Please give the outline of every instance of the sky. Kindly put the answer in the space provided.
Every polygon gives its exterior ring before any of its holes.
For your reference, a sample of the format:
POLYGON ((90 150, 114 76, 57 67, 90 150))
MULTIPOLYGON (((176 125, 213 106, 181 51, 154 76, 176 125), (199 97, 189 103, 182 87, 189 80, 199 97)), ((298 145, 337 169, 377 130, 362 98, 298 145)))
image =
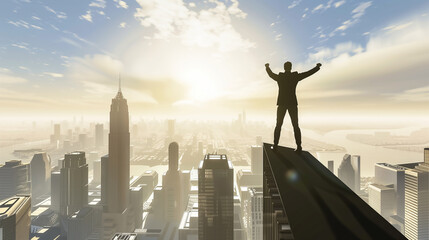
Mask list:
POLYGON ((301 115, 305 118, 316 116, 344 116, 354 118, 365 116, 391 118, 418 117, 429 119, 427 108, 429 101, 429 27, 429 2, 424 0, 402 1, 374 1, 330 0, 317 1, 291 0, 218 0, 196 1, 168 0, 114 0, 70 1, 6 0, 0 10, 0 112, 7 117, 32 118, 43 117, 56 118, 84 115, 108 117, 110 101, 116 94, 120 77, 124 95, 128 100, 131 114, 137 116, 163 116, 167 117, 194 116, 213 118, 245 111, 250 115, 274 116, 278 85, 266 75, 264 64, 269 63, 274 72, 280 72, 285 61, 293 62, 293 71, 307 71, 320 62, 323 68, 316 74, 300 83, 297 90, 301 115))

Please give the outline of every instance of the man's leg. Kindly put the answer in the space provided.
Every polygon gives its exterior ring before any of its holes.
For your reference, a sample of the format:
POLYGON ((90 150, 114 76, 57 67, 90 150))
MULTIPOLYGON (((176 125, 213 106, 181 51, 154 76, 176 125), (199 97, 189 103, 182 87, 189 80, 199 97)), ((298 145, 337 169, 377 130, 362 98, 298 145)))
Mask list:
POLYGON ((277 146, 279 142, 280 135, 281 129, 283 122, 287 109, 286 107, 282 106, 278 106, 277 109, 277 116, 276 125, 274 133, 274 146, 277 146))
POLYGON ((301 145, 301 132, 299 127, 298 118, 298 110, 297 106, 293 106, 288 108, 289 109, 289 113, 294 131, 295 141, 296 141, 297 149, 298 151, 302 150, 301 145))

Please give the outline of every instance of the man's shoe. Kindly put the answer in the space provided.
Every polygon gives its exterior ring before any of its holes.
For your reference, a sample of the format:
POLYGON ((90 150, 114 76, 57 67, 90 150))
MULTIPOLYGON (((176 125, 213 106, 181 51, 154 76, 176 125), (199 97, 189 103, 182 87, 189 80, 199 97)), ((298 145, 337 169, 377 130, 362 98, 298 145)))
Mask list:
POLYGON ((302 152, 302 147, 301 146, 297 146, 297 147, 295 151, 296 153, 301 154, 302 152))
POLYGON ((278 149, 278 145, 273 145, 272 148, 272 149, 275 153, 278 149))

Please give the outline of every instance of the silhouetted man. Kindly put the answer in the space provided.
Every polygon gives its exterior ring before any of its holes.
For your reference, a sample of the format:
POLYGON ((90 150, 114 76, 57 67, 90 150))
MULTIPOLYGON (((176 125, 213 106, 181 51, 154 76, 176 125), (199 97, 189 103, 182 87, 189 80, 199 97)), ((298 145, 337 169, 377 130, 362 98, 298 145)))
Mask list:
POLYGON ((284 63, 284 68, 285 72, 281 72, 278 74, 274 74, 270 68, 268 62, 265 66, 268 74, 272 79, 276 81, 279 87, 279 91, 277 101, 277 115, 276 126, 274 132, 274 144, 273 149, 276 150, 279 142, 280 135, 281 129, 286 112, 289 110, 289 113, 293 127, 295 139, 297 147, 296 152, 301 153, 302 152, 301 139, 301 132, 298 123, 298 113, 296 91, 296 87, 298 82, 310 76, 320 70, 321 64, 319 63, 312 69, 306 72, 300 73, 296 72, 291 72, 292 67, 292 63, 288 61, 284 63))

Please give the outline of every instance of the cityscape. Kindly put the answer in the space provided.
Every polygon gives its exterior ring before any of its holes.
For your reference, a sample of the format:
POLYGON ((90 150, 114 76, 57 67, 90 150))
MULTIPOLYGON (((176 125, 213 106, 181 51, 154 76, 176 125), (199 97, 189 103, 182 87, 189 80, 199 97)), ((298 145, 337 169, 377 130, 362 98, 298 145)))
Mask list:
POLYGON ((315 3, 269 0, 266 4, 256 1, 110 0, 78 1, 77 5, 33 0, 8 0, 2 12, 0 47, 0 240, 184 240, 359 239, 429 239, 429 130, 427 70, 429 45, 425 40, 428 35, 429 7, 428 2, 394 3, 385 7, 375 1, 319 1, 315 3), (288 105, 286 116, 279 126, 280 93, 282 87, 277 77, 307 75, 295 90, 296 112, 288 105), (276 134, 281 136, 277 147, 276 134))

